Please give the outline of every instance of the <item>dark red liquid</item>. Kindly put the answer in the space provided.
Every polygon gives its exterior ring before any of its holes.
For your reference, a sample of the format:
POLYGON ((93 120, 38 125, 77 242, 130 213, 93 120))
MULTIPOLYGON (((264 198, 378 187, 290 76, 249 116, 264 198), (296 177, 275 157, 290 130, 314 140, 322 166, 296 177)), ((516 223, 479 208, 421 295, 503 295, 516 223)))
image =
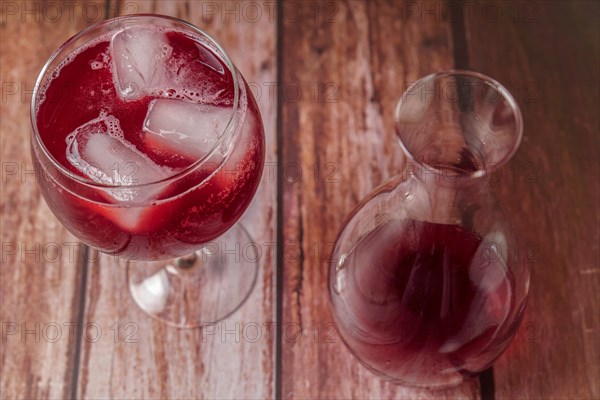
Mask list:
POLYGON ((142 204, 128 204, 116 200, 102 191, 81 184, 58 174, 47 175, 47 164, 34 149, 34 157, 43 193, 52 210, 68 229, 85 242, 103 251, 135 259, 154 259, 175 257, 193 252, 201 244, 212 240, 233 225, 250 203, 258 185, 264 160, 264 140, 263 129, 257 105, 242 78, 234 77, 219 57, 191 36, 177 31, 168 31, 166 35, 171 52, 167 63, 178 64, 174 71, 186 70, 185 80, 178 86, 186 88, 185 92, 166 89, 134 100, 123 100, 118 96, 113 79, 112 58, 109 49, 109 39, 96 41, 75 55, 41 91, 45 96, 39 104, 36 122, 41 140, 54 159, 74 175, 83 176, 66 158, 66 137, 78 127, 96 118, 102 111, 117 118, 126 140, 160 166, 179 172, 197 161, 164 147, 157 146, 147 138, 142 128, 151 100, 158 98, 174 98, 190 102, 201 96, 199 83, 206 83, 219 90, 220 96, 209 103, 218 106, 232 106, 234 94, 234 79, 238 79, 240 86, 239 118, 238 131, 234 134, 226 160, 220 163, 209 163, 183 178, 153 189, 152 200, 142 204), (201 61, 208 56, 222 64, 222 72, 217 72, 201 61), (102 67, 91 68, 93 62, 102 67))
POLYGON ((514 321, 508 321, 513 309, 513 280, 502 259, 490 253, 491 247, 475 234, 459 226, 437 224, 412 220, 404 221, 394 220, 379 227, 364 238, 343 262, 343 269, 336 272, 332 289, 332 300, 342 337, 357 357, 370 368, 387 377, 406 384, 421 386, 442 386, 460 382, 463 375, 479 372, 504 350, 515 328, 514 321))

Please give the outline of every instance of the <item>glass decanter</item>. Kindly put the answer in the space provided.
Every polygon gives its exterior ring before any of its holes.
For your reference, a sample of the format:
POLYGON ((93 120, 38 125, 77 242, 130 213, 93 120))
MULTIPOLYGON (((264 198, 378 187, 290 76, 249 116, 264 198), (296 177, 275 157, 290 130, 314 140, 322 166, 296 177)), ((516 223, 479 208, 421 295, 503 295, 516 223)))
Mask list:
POLYGON ((397 134, 408 161, 402 173, 367 196, 351 214, 339 234, 332 256, 329 273, 329 288, 334 316, 342 339, 354 355, 368 368, 385 379, 409 386, 442 387, 455 385, 487 368, 508 346, 521 321, 529 286, 528 266, 515 257, 517 242, 507 216, 492 193, 487 177, 511 158, 520 143, 523 125, 520 110, 510 93, 496 81, 478 73, 454 70, 429 75, 412 84, 401 97, 395 112, 397 134))

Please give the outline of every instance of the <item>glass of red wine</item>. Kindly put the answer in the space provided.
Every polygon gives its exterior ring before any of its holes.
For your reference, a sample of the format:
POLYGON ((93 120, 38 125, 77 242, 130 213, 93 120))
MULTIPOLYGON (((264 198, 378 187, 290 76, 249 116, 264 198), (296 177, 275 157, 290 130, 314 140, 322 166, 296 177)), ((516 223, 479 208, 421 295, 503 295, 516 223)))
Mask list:
POLYGON ((258 107, 246 82, 220 45, 206 33, 185 21, 159 15, 133 15, 105 21, 82 31, 63 44, 47 61, 37 80, 31 106, 32 125, 31 153, 42 194, 53 213, 69 231, 91 247, 126 260, 128 285, 135 301, 145 312, 169 324, 180 327, 195 327, 219 321, 237 310, 250 293, 257 276, 257 249, 247 231, 237 222, 249 205, 257 189, 263 169, 265 149, 263 127, 258 107))
POLYGON ((523 126, 521 113, 511 94, 499 83, 479 73, 455 70, 429 75, 412 84, 401 97, 395 112, 397 135, 408 160, 402 173, 372 192, 353 211, 339 234, 332 256, 329 272, 329 290, 334 316, 342 339, 353 354, 368 368, 383 378, 408 386, 437 388, 455 385, 487 368, 506 349, 516 332, 523 315, 529 284, 529 267, 518 255, 516 238, 506 215, 491 192, 487 177, 510 159, 520 144, 523 126))

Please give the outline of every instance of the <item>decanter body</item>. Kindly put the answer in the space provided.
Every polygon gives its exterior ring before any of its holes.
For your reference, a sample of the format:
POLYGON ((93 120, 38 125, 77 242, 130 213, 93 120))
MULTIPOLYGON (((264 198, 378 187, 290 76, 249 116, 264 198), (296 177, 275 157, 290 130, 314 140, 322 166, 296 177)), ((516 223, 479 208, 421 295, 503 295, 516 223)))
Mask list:
POLYGON ((428 76, 414 83, 402 97, 396 110, 397 133, 408 160, 402 173, 370 194, 357 206, 340 233, 331 259, 329 287, 334 314, 341 336, 354 355, 370 369, 385 378, 410 386, 439 387, 454 385, 488 367, 506 348, 515 334, 522 316, 528 291, 529 271, 518 257, 517 241, 506 214, 493 195, 486 177, 509 159, 519 146, 522 129, 521 115, 512 97, 500 84, 482 75, 465 71, 449 71, 428 76))

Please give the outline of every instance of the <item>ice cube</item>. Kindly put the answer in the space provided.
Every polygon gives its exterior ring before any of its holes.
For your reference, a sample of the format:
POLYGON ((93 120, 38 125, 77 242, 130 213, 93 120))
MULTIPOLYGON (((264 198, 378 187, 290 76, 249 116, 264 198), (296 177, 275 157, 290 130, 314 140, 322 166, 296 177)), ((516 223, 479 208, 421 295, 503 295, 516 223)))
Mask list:
POLYGON ((178 100, 159 99, 151 101, 143 128, 146 133, 146 139, 151 147, 163 149, 169 152, 182 155, 194 161, 207 155, 216 144, 228 125, 233 112, 231 108, 202 104, 194 104, 178 100))
POLYGON ((117 185, 121 188, 107 188, 104 192, 114 199, 120 201, 146 201, 153 197, 159 189, 144 188, 140 189, 133 188, 129 189, 123 187, 154 182, 167 178, 173 172, 165 168, 159 166, 123 138, 123 133, 120 128, 118 119, 111 115, 101 114, 99 117, 79 127, 67 137, 67 145, 66 156, 68 161, 79 171, 87 177, 95 182, 108 185, 117 185))
POLYGON ((113 73, 118 94, 125 100, 135 100, 152 90, 162 88, 166 79, 165 69, 166 61, 172 53, 172 47, 168 44, 166 36, 163 32, 147 27, 131 27, 118 33, 113 37, 110 48, 113 61, 113 73))

